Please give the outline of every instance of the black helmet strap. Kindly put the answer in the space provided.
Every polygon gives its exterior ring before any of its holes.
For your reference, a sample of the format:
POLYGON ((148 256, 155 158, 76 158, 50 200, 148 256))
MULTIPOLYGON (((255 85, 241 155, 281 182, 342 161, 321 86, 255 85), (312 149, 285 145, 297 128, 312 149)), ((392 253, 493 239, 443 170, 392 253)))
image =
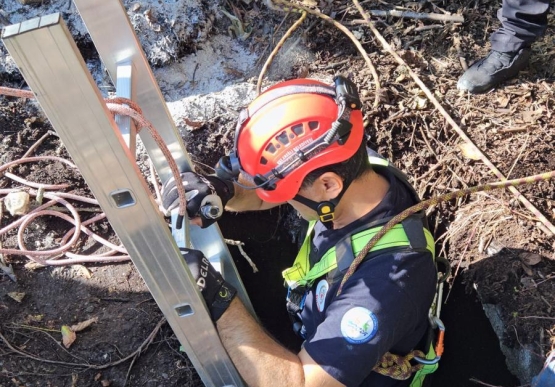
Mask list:
POLYGON ((339 203, 344 194, 349 187, 352 181, 346 181, 341 191, 338 196, 328 201, 317 202, 297 194, 293 199, 294 200, 308 207, 317 212, 320 221, 329 229, 331 228, 332 222, 335 218, 335 209, 339 203))

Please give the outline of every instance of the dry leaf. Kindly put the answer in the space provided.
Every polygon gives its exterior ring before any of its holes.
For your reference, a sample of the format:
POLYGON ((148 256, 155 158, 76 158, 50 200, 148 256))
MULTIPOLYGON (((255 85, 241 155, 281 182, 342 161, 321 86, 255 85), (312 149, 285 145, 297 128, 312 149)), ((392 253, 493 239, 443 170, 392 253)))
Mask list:
POLYGON ((428 104, 428 99, 424 97, 417 97, 417 101, 416 99, 417 104, 417 108, 420 110, 427 108, 428 104))
POLYGON ((21 303, 21 302, 25 295, 25 293, 19 292, 10 292, 6 294, 8 295, 8 296, 18 302, 21 303))
POLYGON ((459 148, 464 157, 468 158, 472 160, 480 160, 480 153, 479 151, 473 144, 469 143, 459 144, 459 148))
POLYGON ((27 317, 25 319, 26 323, 36 322, 40 322, 42 321, 44 316, 40 314, 36 314, 38 315, 27 315, 27 317))
POLYGON ((520 280, 521 286, 522 284, 524 288, 530 288, 535 287, 537 286, 535 282, 532 278, 528 277, 522 277, 520 280))
POLYGON ((526 111, 522 112, 522 117, 524 121, 524 122, 533 123, 536 121, 537 117, 537 115, 535 111, 526 111))
POLYGON ((102 380, 101 383, 102 386, 105 387, 109 387, 111 385, 111 381, 107 380, 102 380))
POLYGON ((65 347, 68 348, 71 346, 76 339, 76 334, 73 330, 72 332, 71 327, 65 325, 61 327, 62 338, 62 342, 65 347))
POLYGON ((523 270, 528 276, 532 277, 534 274, 533 270, 527 265, 525 263, 521 262, 521 267, 522 265, 523 270))
POLYGON ((199 122, 190 120, 187 118, 183 118, 183 122, 184 121, 186 125, 190 126, 194 129, 198 129, 204 125, 204 122, 199 122))
POLYGON ((155 19, 152 13, 152 10, 150 9, 148 9, 144 11, 143 14, 148 23, 150 24, 154 23, 155 19))
POLYGON ((539 254, 531 253, 524 253, 519 255, 519 257, 525 264, 529 266, 533 266, 541 262, 542 258, 539 254))
POLYGON ((224 71, 228 74, 232 75, 236 77, 242 77, 244 74, 241 72, 233 68, 225 66, 224 69, 224 71))
POLYGON ((46 266, 34 261, 30 261, 24 265, 25 268, 29 270, 33 270, 46 267, 46 266))
POLYGON ((75 271, 77 275, 80 275, 86 278, 91 278, 92 276, 91 272, 85 267, 86 266, 75 264, 77 265, 72 265, 71 268, 72 269, 75 271))
POLYGON ((421 110, 425 109, 428 105, 428 100, 426 97, 420 96, 416 96, 411 104, 411 108, 414 110, 421 110))
POLYGON ((309 73, 309 69, 307 66, 303 65, 301 65, 297 72, 297 77, 300 78, 307 78, 309 73))
POLYGON ((500 108, 506 108, 508 105, 510 101, 510 97, 508 96, 502 96, 497 99, 497 103, 498 102, 500 108))
POLYGON ((92 318, 87 320, 71 326, 70 328, 73 332, 77 332, 81 331, 85 329, 94 323, 96 323, 98 320, 97 316, 92 318))
POLYGON ((406 75, 404 73, 400 74, 395 80, 395 83, 399 83, 406 79, 406 75))

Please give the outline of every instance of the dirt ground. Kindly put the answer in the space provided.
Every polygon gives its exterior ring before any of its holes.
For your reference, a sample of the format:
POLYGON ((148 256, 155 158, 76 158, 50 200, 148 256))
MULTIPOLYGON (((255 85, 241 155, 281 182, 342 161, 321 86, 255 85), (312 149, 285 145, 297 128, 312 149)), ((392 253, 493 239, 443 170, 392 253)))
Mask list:
MULTIPOLYGON (((131 262, 31 268, 26 257, 5 253, 0 284, 0 386, 199 386, 203 385, 131 262), (68 349, 62 344, 62 327, 93 320, 90 326, 77 332, 77 339, 68 349)), ((525 386, 555 342, 555 240, 545 224, 508 191, 486 191, 428 209, 439 253, 449 259, 453 268, 444 297, 444 315, 448 331, 445 364, 440 367, 434 386, 525 386), (504 356, 518 351, 530 357, 528 374, 504 356), (499 326, 493 328, 484 315, 480 302, 498 313, 499 326)), ((484 95, 472 96, 457 92, 456 83, 464 67, 488 52, 488 35, 500 25, 495 17, 498 1, 401 2, 407 9, 420 12, 459 13, 466 17, 463 25, 414 19, 374 18, 378 30, 430 90, 474 143, 506 177, 516 178, 555 170, 554 140, 554 63, 552 14, 546 36, 534 45, 531 65, 521 76, 484 95)), ((386 156, 407 173, 420 195, 426 199, 459 189, 498 180, 486 165, 460 146, 463 141, 419 89, 406 70, 384 51, 370 30, 362 26, 360 14, 346 1, 319 2, 321 12, 332 15, 355 33, 379 73, 382 92, 379 105, 374 108, 375 84, 365 61, 347 37, 330 24, 310 15, 292 37, 310 56, 288 68, 288 76, 329 77, 342 71, 356 81, 363 97, 366 129, 371 147, 386 156)), ((290 329, 284 306, 279 261, 294 258, 298 225, 293 211, 284 208, 257 214, 226 214, 219 223, 225 238, 240 240, 260 271, 255 274, 235 246, 229 246, 256 311, 269 332, 294 351, 300 345, 290 329)), ((252 31, 242 44, 261 58, 249 72, 229 73, 239 81, 255 84, 267 55, 297 16, 270 10, 260 1, 222 2, 221 6, 233 13, 252 31)), ((51 128, 33 101, 0 96, 0 166, 19 158, 51 128)), ((201 169, 212 165, 231 147, 237 111, 191 124, 177 122, 189 152, 201 169)), ((9 170, 25 180, 47 184, 70 183, 66 191, 93 197, 78 172, 57 161, 22 164, 9 170)), ((47 249, 57 245, 71 226, 57 217, 47 216, 33 220, 23 236, 28 249, 47 249)), ((549 222, 555 220, 555 182, 545 181, 517 188, 549 222)), ((17 229, 2 234, 1 230, 19 218, 4 209, 0 217, 0 242, 4 248, 17 248, 17 229)), ((54 133, 34 151, 35 155, 53 155, 71 159, 54 133)), ((102 251, 103 247, 83 236, 73 250, 87 255, 102 251)), ((27 86, 20 74, 0 74, 1 86, 20 88, 27 86)), ((117 239, 106 220, 91 225, 95 233, 117 244, 117 239)), ((229 19, 215 19, 211 34, 227 35, 231 32, 229 19)), ((0 201, 9 188, 22 187, 19 182, 0 176, 0 201)), ((88 219, 102 210, 75 202, 83 219, 88 219)), ((387 9, 385 1, 371 9, 387 9)), ((268 84, 277 81, 270 70, 268 84)))

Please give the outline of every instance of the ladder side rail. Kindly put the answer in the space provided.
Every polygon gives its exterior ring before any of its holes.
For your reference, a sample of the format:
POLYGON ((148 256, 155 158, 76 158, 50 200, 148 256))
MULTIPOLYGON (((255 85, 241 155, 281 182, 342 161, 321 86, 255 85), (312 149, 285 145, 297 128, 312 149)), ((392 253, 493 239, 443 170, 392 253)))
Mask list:
POLYGON ((41 105, 107 216, 108 220, 128 251, 134 263, 206 386, 243 386, 243 382, 222 345, 194 280, 178 249, 167 225, 160 213, 137 166, 99 92, 65 24, 58 13, 10 26, 4 30, 3 41, 41 105))
MULTIPOLYGON (((154 126, 168 147, 181 171, 192 171, 194 167, 169 111, 150 66, 127 15, 126 9, 120 1, 90 0, 73 0, 86 26, 104 65, 113 81, 117 80, 117 67, 120 62, 131 61, 133 70, 132 86, 134 101, 141 107, 143 114, 154 126)), ((228 248, 225 243, 218 225, 214 224, 206 229, 191 227, 190 237, 194 248, 202 251, 215 267, 219 267, 224 278, 236 288, 240 298, 253 317, 257 318, 255 312, 228 248)), ((162 182, 166 181, 171 175, 167 162, 149 133, 145 130, 138 133, 162 182)))

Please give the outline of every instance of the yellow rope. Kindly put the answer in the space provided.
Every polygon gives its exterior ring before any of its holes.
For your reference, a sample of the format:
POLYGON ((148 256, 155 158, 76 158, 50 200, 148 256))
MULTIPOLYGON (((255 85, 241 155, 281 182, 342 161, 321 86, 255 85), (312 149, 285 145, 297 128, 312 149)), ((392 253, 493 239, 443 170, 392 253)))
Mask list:
POLYGON ((411 377, 412 374, 423 368, 423 364, 412 365, 410 362, 415 356, 422 358, 426 358, 422 351, 415 350, 404 356, 397 355, 389 353, 385 353, 373 370, 382 375, 390 377, 397 380, 406 380, 411 377))

